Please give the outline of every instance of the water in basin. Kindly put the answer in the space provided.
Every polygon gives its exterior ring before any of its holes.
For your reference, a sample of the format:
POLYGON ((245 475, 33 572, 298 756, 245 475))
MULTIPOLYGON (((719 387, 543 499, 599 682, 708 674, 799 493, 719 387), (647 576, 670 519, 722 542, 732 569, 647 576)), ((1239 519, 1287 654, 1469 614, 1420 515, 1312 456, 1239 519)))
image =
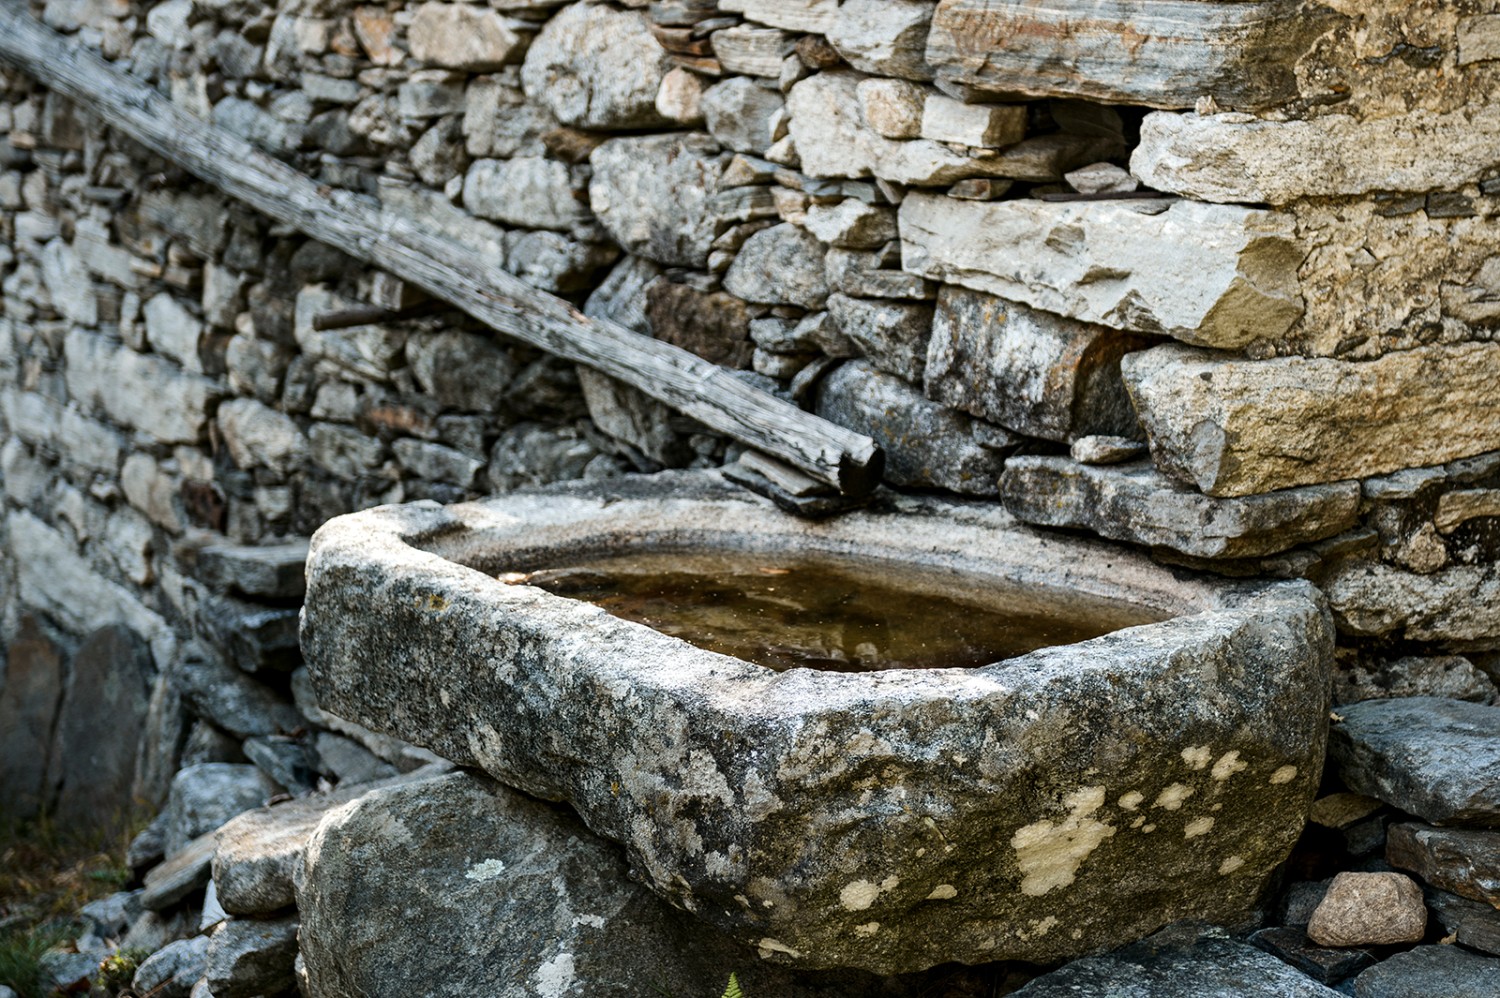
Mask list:
POLYGON ((1049 646, 1084 641, 1127 626, 1155 622, 1162 617, 1141 607, 1068 593, 1041 591, 1002 579, 954 576, 908 564, 838 558, 686 552, 657 552, 593 558, 500 576, 503 581, 533 585, 560 596, 581 600, 704 648, 780 670, 802 667, 849 673, 898 668, 973 668, 1049 646))

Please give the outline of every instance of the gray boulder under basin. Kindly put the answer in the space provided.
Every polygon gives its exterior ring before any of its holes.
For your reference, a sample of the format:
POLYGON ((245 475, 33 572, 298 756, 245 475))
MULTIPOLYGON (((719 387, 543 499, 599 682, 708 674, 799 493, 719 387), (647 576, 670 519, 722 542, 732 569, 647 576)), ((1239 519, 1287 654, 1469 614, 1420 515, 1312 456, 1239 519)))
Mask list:
POLYGON ((1303 582, 1245 585, 1189 575, 1104 543, 1025 527, 992 504, 882 493, 869 508, 817 523, 791 517, 704 471, 571 485, 444 507, 426 502, 372 509, 331 520, 313 538, 301 638, 319 704, 340 716, 411 741, 540 798, 570 803, 593 832, 623 844, 632 867, 658 894, 756 948, 762 958, 809 968, 851 967, 896 974, 947 962, 1054 961, 1120 946, 1179 919, 1242 923, 1301 831, 1321 770, 1327 732, 1333 629, 1317 590, 1303 582), (675 551, 906 566, 909 577, 963 592, 1026 592, 1069 605, 1127 609, 1119 620, 1149 622, 973 668, 896 668, 857 674, 802 667, 776 672, 515 580, 577 557, 675 551))

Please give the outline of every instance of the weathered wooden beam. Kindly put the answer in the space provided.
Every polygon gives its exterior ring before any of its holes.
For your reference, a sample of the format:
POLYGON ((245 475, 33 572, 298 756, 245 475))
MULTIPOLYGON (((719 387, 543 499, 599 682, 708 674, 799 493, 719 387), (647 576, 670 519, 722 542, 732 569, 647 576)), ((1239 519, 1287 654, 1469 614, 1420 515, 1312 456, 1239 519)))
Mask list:
POLYGON ((101 120, 240 201, 331 246, 410 281, 506 335, 618 379, 746 445, 776 457, 848 495, 865 495, 879 482, 884 456, 871 439, 832 424, 738 380, 728 371, 679 348, 609 322, 587 318, 563 300, 533 288, 511 274, 481 262, 419 222, 386 209, 367 196, 322 185, 230 133, 188 115, 152 88, 116 69, 81 45, 41 24, 26 11, 23 0, 0 0, 0 58, 97 115, 101 120))

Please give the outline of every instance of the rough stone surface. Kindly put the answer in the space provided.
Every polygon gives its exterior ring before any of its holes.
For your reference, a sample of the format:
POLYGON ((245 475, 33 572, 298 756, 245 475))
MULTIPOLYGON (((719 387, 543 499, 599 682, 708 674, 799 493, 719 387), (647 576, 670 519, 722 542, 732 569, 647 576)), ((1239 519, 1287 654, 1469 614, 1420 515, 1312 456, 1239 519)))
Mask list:
POLYGON ((313 994, 378 998, 422 994, 625 998, 655 991, 695 995, 710 981, 715 990, 733 967, 745 992, 799 998, 816 994, 834 998, 886 994, 878 978, 844 985, 829 980, 810 989, 630 881, 618 849, 594 837, 568 812, 510 791, 483 777, 465 773, 372 793, 330 815, 317 829, 298 880, 303 956, 313 994))
POLYGON ((855 68, 866 73, 918 80, 930 79, 932 74, 925 61, 926 42, 935 4, 932 0, 843 0, 826 34, 828 40, 844 59, 855 68))
POLYGON ((655 97, 671 65, 667 54, 650 34, 645 18, 639 12, 586 3, 569 4, 548 22, 527 51, 521 74, 527 97, 548 107, 560 122, 582 128, 628 128, 659 124, 662 120, 655 109, 655 97))
POLYGON ((928 304, 875 299, 853 298, 836 292, 827 299, 828 314, 836 327, 854 343, 875 368, 912 382, 921 382, 928 352, 928 342, 933 326, 933 307, 928 304))
POLYGON ((189 842, 216 829, 240 813, 262 805, 278 790, 277 786, 255 766, 241 764, 205 763, 181 769, 174 778, 166 810, 167 817, 166 854, 169 858, 185 849, 189 842))
POLYGON ((1053 203, 1022 199, 993 202, 965 201, 915 192, 903 200, 899 211, 903 268, 932 279, 961 285, 1082 321, 1224 349, 1237 349, 1260 340, 1275 340, 1290 329, 1305 310, 1296 270, 1305 253, 1296 243, 1291 220, 1263 210, 1183 201, 1143 214, 1139 202, 1053 203))
POLYGON ((975 177, 1003 177, 1041 183, 1060 179, 1063 172, 1120 152, 1117 141, 1105 137, 1068 141, 1069 137, 1040 137, 1001 151, 968 156, 928 139, 898 141, 888 138, 865 120, 859 89, 862 77, 850 72, 826 71, 798 82, 788 94, 787 109, 791 117, 790 133, 798 151, 803 171, 811 176, 854 178, 873 176, 896 183, 929 185, 948 184, 975 177))
POLYGON ((294 916, 276 919, 234 919, 221 923, 209 938, 204 979, 210 993, 216 998, 252 998, 284 992, 295 985, 293 966, 298 950, 298 921, 294 916))
POLYGON ((726 147, 740 152, 763 154, 774 142, 772 119, 784 106, 783 98, 775 90, 766 88, 745 77, 735 77, 714 85, 705 91, 701 99, 701 108, 709 132, 726 147))
POLYGON ((1224 106, 1254 109, 1288 101, 1298 94, 1295 66, 1334 19, 1329 12, 1281 0, 1228 4, 1172 3, 1143 8, 1127 0, 1018 4, 1004 0, 942 0, 933 18, 926 56, 942 84, 1005 96, 1077 97, 1100 102, 1183 108, 1208 95, 1224 106))
POLYGON ((63 692, 64 668, 63 652, 31 615, 23 617, 16 635, 6 648, 6 667, 0 687, 0 786, 5 788, 8 804, 17 818, 29 818, 51 801, 45 780, 53 742, 53 733, 63 692))
POLYGON ((1332 998, 1339 994, 1265 952, 1228 938, 1221 930, 1198 931, 1189 926, 1177 926, 1109 955, 1083 958, 1030 983, 1013 993, 1019 998, 1075 998, 1082 995, 1108 995, 1120 998, 1332 998))
POLYGON ((1294 486, 1372 476, 1401 468, 1437 464, 1500 448, 1500 408, 1488 404, 1493 371, 1500 365, 1500 344, 1472 343, 1418 348, 1359 363, 1323 358, 1284 358, 1262 361, 1238 360, 1172 344, 1129 355, 1122 364, 1125 380, 1151 443, 1153 457, 1160 469, 1212 495, 1229 496, 1267 492, 1294 486))
POLYGON ((1393 866, 1411 872, 1432 886, 1500 909, 1500 832, 1437 828, 1417 823, 1400 823, 1390 827, 1387 834, 1386 859, 1393 866))
POLYGON ((1452 995, 1456 998, 1476 998, 1493 993, 1496 979, 1500 972, 1500 959, 1484 956, 1454 945, 1426 945, 1397 954, 1360 974, 1355 980, 1356 998, 1410 998, 1414 996, 1452 995))
POLYGON ((519 56, 524 49, 524 42, 496 11, 465 3, 427 2, 418 7, 407 29, 407 38, 411 53, 415 58, 433 65, 456 70, 481 71, 496 69, 519 56))
POLYGON ((1358 483, 1349 482, 1287 490, 1265 495, 1226 499, 1207 497, 1160 474, 1146 461, 1114 466, 1090 466, 1063 457, 1017 456, 1006 462, 1000 493, 1008 511, 1027 523, 1089 530, 1109 538, 1152 547, 1166 547, 1194 557, 1211 558, 1259 557, 1338 534, 1357 523, 1360 500, 1358 483))
POLYGON ((280 544, 255 546, 214 545, 203 548, 198 555, 198 568, 207 582, 243 596, 275 599, 296 599, 303 594, 307 543, 302 540, 280 544))
MULTIPOLYGON (((872 437, 886 451, 885 480, 895 485, 944 488, 968 495, 991 496, 997 494, 1000 474, 1005 462, 1006 449, 996 450, 978 439, 974 419, 926 400, 916 388, 898 377, 880 372, 862 361, 842 366, 819 385, 817 412, 826 419, 872 437)), ((1001 440, 1013 446, 1017 442, 1003 434, 1001 440)))
POLYGON ((532 794, 569 801, 598 832, 622 842, 648 885, 776 961, 892 972, 958 959, 1057 959, 1127 942, 1179 917, 1241 919, 1297 836, 1320 773, 1332 634, 1311 588, 1300 582, 1251 589, 1183 578, 1125 551, 1026 530, 992 507, 902 496, 811 526, 705 476, 677 475, 513 496, 470 507, 389 507, 331 521, 314 537, 303 640, 319 704, 358 723, 400 732, 460 764, 477 765, 532 794), (614 538, 687 537, 708 548, 863 551, 1147 605, 1173 619, 974 670, 894 671, 875 677, 802 670, 778 673, 711 653, 591 607, 491 581, 442 557, 478 558, 489 572, 506 570, 505 550, 565 550, 581 533, 602 553, 614 538), (721 752, 718 731, 755 741, 758 752, 721 752), (870 774, 896 766, 903 779, 866 794, 870 774), (1049 789, 1036 796, 1034 752, 1046 760, 1049 789), (355 611, 375 598, 390 609, 378 619, 355 611), (399 536, 428 537, 426 552, 405 547, 399 536), (464 529, 458 515, 470 510, 484 526, 464 529), (931 822, 907 809, 918 798, 931 822))
POLYGON ((739 252, 724 279, 724 289, 748 301, 770 304, 787 304, 809 309, 820 308, 827 299, 829 290, 823 265, 824 249, 816 238, 804 230, 789 224, 782 224, 756 233, 749 238, 739 252))
POLYGON ((1324 984, 1336 985, 1379 961, 1369 949, 1324 947, 1313 943, 1300 927, 1273 927, 1254 932, 1248 941, 1324 984))
POLYGON ((1377 797, 1400 809, 1435 823, 1454 823, 1500 828, 1500 708, 1440 698, 1417 697, 1394 700, 1369 701, 1341 708, 1342 721, 1331 729, 1330 752, 1345 783, 1353 790, 1377 797))
POLYGON ((517 157, 507 160, 486 159, 473 162, 464 178, 463 201, 465 208, 476 215, 508 225, 566 231, 589 217, 588 205, 582 201, 569 166, 556 160, 539 157, 517 157))
POLYGON ((1482 648, 1494 648, 1500 629, 1500 572, 1488 566, 1457 566, 1424 575, 1376 562, 1349 560, 1333 570, 1324 585, 1341 630, 1356 636, 1403 636, 1411 640, 1473 643, 1482 648))
POLYGON ((1410 877, 1397 873, 1369 873, 1345 872, 1337 875, 1309 921, 1306 934, 1316 943, 1326 946, 1390 945, 1419 942, 1425 934, 1427 915, 1421 889, 1410 877))
POLYGON ((592 209, 613 238, 630 253, 664 264, 694 267, 704 266, 716 234, 713 196, 718 189, 717 178, 722 167, 719 155, 689 137, 669 135, 616 138, 602 144, 590 157, 595 172, 589 188, 592 209))
POLYGON ((925 388, 929 398, 1024 434, 1060 441, 1091 434, 1134 434, 1137 420, 1119 372, 1120 359, 1129 351, 1146 345, 1146 340, 1099 326, 1082 323, 960 287, 946 286, 940 290, 926 361, 925 388))
POLYGON ((1271 122, 1244 115, 1150 114, 1142 124, 1141 141, 1131 157, 1132 172, 1150 187, 1205 201, 1286 204, 1303 198, 1360 196, 1376 192, 1409 192, 1452 191, 1487 178, 1482 164, 1500 159, 1500 106, 1483 105, 1444 114, 1418 109, 1407 115, 1365 121, 1351 115, 1329 114, 1310 121, 1271 122))
POLYGON ((196 936, 192 938, 171 942, 139 964, 131 984, 137 992, 151 995, 155 998, 188 998, 193 986, 203 975, 206 969, 209 940, 206 936, 196 936))

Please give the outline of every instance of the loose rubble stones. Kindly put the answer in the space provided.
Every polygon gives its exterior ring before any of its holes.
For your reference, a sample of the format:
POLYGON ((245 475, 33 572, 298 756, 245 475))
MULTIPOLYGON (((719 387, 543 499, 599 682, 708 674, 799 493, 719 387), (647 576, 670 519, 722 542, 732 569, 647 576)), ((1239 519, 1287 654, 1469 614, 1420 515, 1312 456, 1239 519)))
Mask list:
POLYGON ((1424 697, 1369 701, 1341 708, 1342 720, 1331 729, 1330 752, 1345 783, 1353 790, 1376 797, 1430 822, 1500 828, 1500 708, 1461 701, 1424 697))
POLYGON ((661 478, 497 500, 490 507, 393 507, 331 522, 314 538, 303 640, 320 703, 360 723, 394 731, 536 794, 569 800, 599 832, 622 842, 652 887, 776 961, 892 972, 953 960, 1056 959, 1131 940, 1178 916, 1240 918, 1295 838, 1319 771, 1331 632, 1311 589, 1295 583, 1254 591, 1178 579, 1140 559, 1019 528, 993 508, 893 497, 889 513, 857 512, 811 528, 700 477, 661 478), (865 530, 878 530, 880 557, 939 558, 957 570, 992 556, 1037 585, 1066 563, 1070 590, 1095 566, 1094 593, 1134 580, 1185 616, 972 671, 893 672, 860 677, 799 669, 780 674, 710 653, 587 606, 496 581, 396 538, 447 538, 437 550, 503 565, 507 524, 523 524, 528 550, 564 550, 583 528, 595 549, 622 526, 636 544, 648 509, 660 539, 678 535, 733 548, 740 540, 860 551, 865 530), (871 767, 902 767, 900 800, 880 791, 850 812, 871 767), (691 732, 726 730, 759 746, 758 752, 729 751, 691 732), (1039 805, 1024 757, 1040 751, 1052 776, 1039 805), (375 598, 390 609, 378 622, 353 610, 375 598), (923 817, 907 810, 913 794, 929 802, 923 817), (453 668, 477 653, 487 665, 453 668), (957 772, 965 790, 944 789, 957 772), (456 716, 449 703, 475 705, 456 716))

